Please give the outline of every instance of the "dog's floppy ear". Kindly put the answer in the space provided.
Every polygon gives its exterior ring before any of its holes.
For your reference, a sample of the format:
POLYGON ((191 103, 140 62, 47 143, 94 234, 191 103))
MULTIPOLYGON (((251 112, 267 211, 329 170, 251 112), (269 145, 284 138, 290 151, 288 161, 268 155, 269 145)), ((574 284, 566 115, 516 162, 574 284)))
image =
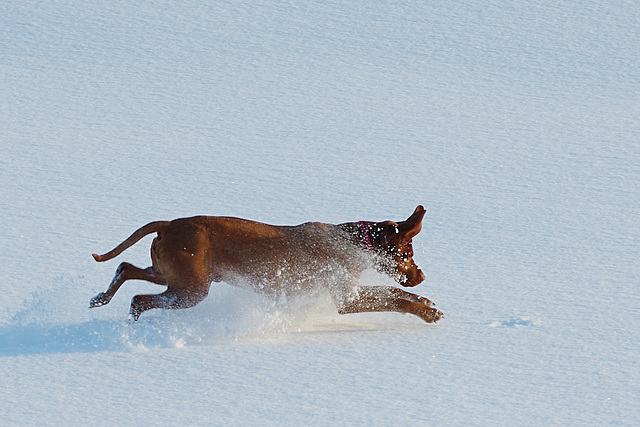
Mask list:
POLYGON ((411 216, 405 221, 398 223, 398 231, 402 238, 407 240, 411 239, 415 236, 421 231, 423 218, 426 213, 425 209, 422 205, 418 205, 411 216))

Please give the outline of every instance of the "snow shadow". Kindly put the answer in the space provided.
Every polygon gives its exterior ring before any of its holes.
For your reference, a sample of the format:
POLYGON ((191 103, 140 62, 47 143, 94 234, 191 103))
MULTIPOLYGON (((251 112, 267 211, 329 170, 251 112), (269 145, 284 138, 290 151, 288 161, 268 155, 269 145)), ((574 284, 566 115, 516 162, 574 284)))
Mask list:
POLYGON ((523 327, 527 327, 538 326, 540 322, 528 317, 512 317, 508 319, 501 321, 494 321, 488 326, 493 327, 518 328, 523 327))
POLYGON ((124 348, 122 339, 123 327, 115 322, 103 321, 93 321, 76 324, 44 325, 31 324, 27 325, 10 325, 0 329, 0 356, 8 356, 42 354, 105 351, 118 351, 124 348))

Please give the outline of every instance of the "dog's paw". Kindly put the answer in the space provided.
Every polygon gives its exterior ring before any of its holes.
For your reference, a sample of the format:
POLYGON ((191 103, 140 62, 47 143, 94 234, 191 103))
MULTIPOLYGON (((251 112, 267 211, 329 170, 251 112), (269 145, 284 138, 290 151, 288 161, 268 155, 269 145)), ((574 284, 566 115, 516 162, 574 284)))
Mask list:
POLYGON ((440 311, 439 310, 435 310, 433 314, 432 313, 433 322, 436 322, 444 318, 444 314, 440 311))
POLYGON ((417 295, 415 295, 416 299, 416 301, 414 301, 425 305, 431 307, 435 306, 435 303, 427 298, 417 295))
POLYGON ((90 302, 89 308, 93 308, 102 306, 108 304, 111 298, 107 296, 106 296, 104 292, 101 292, 91 299, 90 302))
POLYGON ((415 314, 426 322, 429 323, 434 323, 440 320, 444 317, 444 314, 440 311, 434 308, 428 307, 424 307, 417 311, 415 314))

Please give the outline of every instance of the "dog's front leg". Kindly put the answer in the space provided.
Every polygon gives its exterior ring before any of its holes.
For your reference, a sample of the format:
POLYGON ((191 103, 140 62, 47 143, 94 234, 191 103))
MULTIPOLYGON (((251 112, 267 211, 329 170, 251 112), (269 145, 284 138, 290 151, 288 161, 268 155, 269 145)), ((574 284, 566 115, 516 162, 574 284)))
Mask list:
POLYGON ((376 291, 384 294, 385 292, 388 293, 387 297, 397 298, 422 304, 432 307, 436 305, 434 302, 425 297, 405 291, 402 289, 391 286, 383 286, 379 287, 375 287, 376 291))
POLYGON ((364 286, 357 289, 356 294, 343 299, 339 305, 338 312, 341 314, 345 314, 365 312, 396 312, 412 314, 420 318, 428 323, 436 322, 443 317, 443 313, 432 307, 433 303, 429 300, 423 297, 393 287, 383 286, 378 287, 374 286, 364 286))

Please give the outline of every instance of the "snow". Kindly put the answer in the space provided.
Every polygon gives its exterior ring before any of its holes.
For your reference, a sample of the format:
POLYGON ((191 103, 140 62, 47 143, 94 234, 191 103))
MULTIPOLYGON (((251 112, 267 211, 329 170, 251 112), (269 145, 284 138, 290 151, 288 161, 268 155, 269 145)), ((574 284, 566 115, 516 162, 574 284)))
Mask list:
MULTIPOLYGON (((640 82, 640 8, 632 1, 568 1, 302 2, 259 0, 250 2, 86 1, 8 2, 0 4, 0 184, 0 280, 0 418, 4 425, 425 425, 635 425, 640 417, 640 250, 640 104, 637 93, 640 82), (162 289, 142 282, 127 282, 108 306, 88 310, 89 299, 106 288, 121 260, 148 267, 149 237, 107 264, 94 263, 90 253, 109 250, 146 222, 200 214, 237 216, 276 224, 406 219, 418 203, 428 208, 422 232, 414 240, 415 259, 428 277, 415 291, 435 301, 446 317, 435 325, 391 312, 340 316, 322 297, 279 302, 223 284, 214 284, 209 297, 193 310, 148 312, 132 327, 125 322, 131 296, 162 289)), ((362 282, 388 285, 390 280, 368 271, 362 282)))

